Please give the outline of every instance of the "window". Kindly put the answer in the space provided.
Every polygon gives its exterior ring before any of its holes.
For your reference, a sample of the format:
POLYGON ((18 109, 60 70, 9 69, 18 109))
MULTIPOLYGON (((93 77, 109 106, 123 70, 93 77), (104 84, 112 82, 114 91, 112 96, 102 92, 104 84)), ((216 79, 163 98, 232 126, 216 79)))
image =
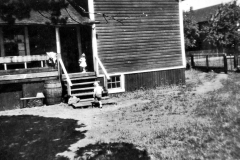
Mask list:
POLYGON ((22 27, 4 27, 3 30, 3 38, 4 44, 5 56, 22 56, 26 54, 25 43, 24 28, 22 27))
POLYGON ((112 75, 114 76, 110 76, 110 80, 107 81, 107 84, 109 92, 110 93, 124 92, 125 91, 124 84, 124 80, 123 75, 112 75))
POLYGON ((121 87, 120 76, 114 76, 110 77, 112 79, 108 80, 108 89, 119 88, 121 87))
POLYGON ((30 26, 29 25, 28 30, 30 45, 30 51, 31 55, 45 55, 47 51, 48 52, 52 52, 50 51, 56 52, 56 41, 55 32, 55 28, 51 26, 30 26))

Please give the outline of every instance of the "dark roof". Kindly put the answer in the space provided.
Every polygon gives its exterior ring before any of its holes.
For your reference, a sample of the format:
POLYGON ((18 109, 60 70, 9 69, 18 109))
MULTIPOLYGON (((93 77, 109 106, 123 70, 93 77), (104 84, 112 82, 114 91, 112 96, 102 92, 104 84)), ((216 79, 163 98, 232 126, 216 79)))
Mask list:
MULTIPOLYGON (((25 25, 40 24, 44 24, 51 23, 51 17, 50 13, 45 12, 40 12, 32 10, 30 12, 30 17, 28 18, 20 19, 22 20, 16 19, 14 24, 17 25, 25 25)), ((61 17, 59 18, 66 18, 66 24, 90 24, 94 23, 87 17, 81 16, 81 14, 74 9, 72 5, 69 4, 67 8, 65 9, 61 9, 61 17)), ((6 24, 9 22, 3 21, 0 17, 0 24, 6 24)))
POLYGON ((208 19, 211 15, 211 14, 215 13, 218 8, 221 4, 217 4, 219 5, 216 5, 200 9, 197 10, 193 10, 193 17, 196 22, 204 22, 208 21, 208 19))

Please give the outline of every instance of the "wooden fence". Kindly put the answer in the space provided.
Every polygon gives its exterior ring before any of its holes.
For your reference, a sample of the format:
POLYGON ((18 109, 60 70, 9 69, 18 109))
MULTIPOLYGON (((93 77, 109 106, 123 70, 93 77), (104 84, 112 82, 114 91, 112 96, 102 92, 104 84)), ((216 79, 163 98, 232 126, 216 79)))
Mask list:
POLYGON ((226 56, 225 54, 221 54, 215 55, 217 54, 212 54, 208 55, 206 54, 200 55, 202 54, 193 55, 193 54, 189 56, 189 62, 192 68, 201 70, 208 71, 212 70, 222 72, 222 71, 226 73, 229 71, 235 71, 239 70, 240 60, 240 56, 236 55, 226 56))
POLYGON ((199 55, 192 55, 190 56, 191 66, 192 68, 207 71, 213 70, 216 71, 224 71, 226 74, 228 71, 228 65, 227 56, 225 54, 213 55, 203 55, 197 54, 199 55))

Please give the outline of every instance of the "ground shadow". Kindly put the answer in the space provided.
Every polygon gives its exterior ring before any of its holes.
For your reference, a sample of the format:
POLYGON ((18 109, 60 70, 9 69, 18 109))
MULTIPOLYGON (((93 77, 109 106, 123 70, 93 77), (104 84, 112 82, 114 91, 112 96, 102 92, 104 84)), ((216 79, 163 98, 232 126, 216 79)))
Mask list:
POLYGON ((78 157, 76 157, 80 160, 86 160, 84 159, 93 160, 150 160, 150 158, 146 150, 142 150, 137 148, 132 144, 128 143, 99 143, 95 144, 91 144, 85 147, 81 148, 80 147, 76 153, 78 157))
POLYGON ((69 119, 51 118, 27 115, 21 115, 19 116, 0 116, 0 154, 1 160, 43 160, 66 159, 68 158, 61 157, 55 158, 56 154, 66 151, 70 145, 85 137, 86 130, 82 132, 74 130, 77 128, 84 127, 84 125, 78 125, 76 120, 69 119))

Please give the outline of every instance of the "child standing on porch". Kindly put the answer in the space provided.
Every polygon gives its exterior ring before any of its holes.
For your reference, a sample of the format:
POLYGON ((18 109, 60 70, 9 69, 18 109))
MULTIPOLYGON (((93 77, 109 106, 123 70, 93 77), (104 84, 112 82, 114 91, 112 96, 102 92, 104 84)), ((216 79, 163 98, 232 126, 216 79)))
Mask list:
POLYGON ((94 91, 93 96, 94 100, 98 100, 100 108, 102 108, 102 101, 101 103, 103 88, 100 86, 99 86, 98 82, 94 82, 94 91))
POLYGON ((86 68, 87 67, 85 54, 83 53, 80 58, 79 61, 80 64, 79 65, 82 70, 83 73, 87 72, 86 71, 85 67, 86 68))

